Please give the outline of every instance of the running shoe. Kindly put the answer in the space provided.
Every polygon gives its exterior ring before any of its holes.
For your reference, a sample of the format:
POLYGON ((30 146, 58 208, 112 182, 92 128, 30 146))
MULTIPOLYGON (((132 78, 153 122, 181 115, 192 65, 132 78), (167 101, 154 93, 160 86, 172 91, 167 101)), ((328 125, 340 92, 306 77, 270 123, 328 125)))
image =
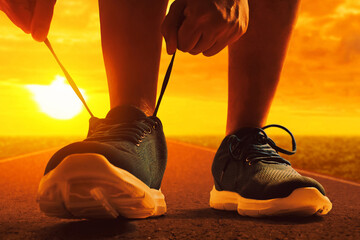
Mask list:
POLYGON ((48 39, 44 42, 58 63, 70 85, 91 116, 88 135, 84 141, 73 143, 57 151, 47 164, 44 175, 39 185, 37 198, 40 208, 46 215, 61 218, 92 219, 115 218, 119 216, 127 218, 144 218, 163 215, 167 211, 164 196, 161 192, 160 187, 167 161, 167 149, 161 121, 156 116, 170 77, 175 56, 174 52, 166 72, 159 97, 153 115, 148 117, 140 110, 131 106, 118 106, 109 111, 105 119, 96 118, 90 110, 83 96, 73 80, 57 56, 48 39))
POLYGON ((279 152, 290 155, 295 153, 296 149, 296 143, 294 137, 290 131, 282 126, 273 124, 262 128, 244 128, 231 135, 226 136, 215 155, 212 167, 212 172, 214 180, 214 186, 210 194, 210 206, 215 209, 236 211, 241 215, 255 217, 285 215, 309 216, 314 214, 319 215, 325 215, 331 210, 332 206, 331 202, 326 196, 325 191, 321 184, 309 177, 302 176, 292 168, 290 162, 285 159, 278 154, 279 152), (291 136, 293 148, 291 152, 277 146, 267 135, 264 130, 270 127, 277 127, 283 129, 291 136))
POLYGON ((131 106, 121 106, 113 109, 108 113, 105 119, 91 117, 88 136, 84 141, 73 143, 61 149, 55 153, 46 166, 45 173, 40 183, 38 193, 38 201, 41 209, 46 215, 61 218, 84 218, 89 219, 116 218, 120 216, 128 218, 143 218, 162 215, 166 212, 166 205, 164 197, 160 189, 161 183, 167 160, 167 149, 161 121, 155 116, 148 117, 140 110, 131 106))

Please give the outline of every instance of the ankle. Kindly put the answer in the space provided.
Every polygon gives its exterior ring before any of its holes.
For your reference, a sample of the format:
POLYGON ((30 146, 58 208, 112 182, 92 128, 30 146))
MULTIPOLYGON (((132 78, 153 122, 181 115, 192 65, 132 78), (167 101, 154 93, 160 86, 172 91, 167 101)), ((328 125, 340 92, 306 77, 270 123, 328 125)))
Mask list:
POLYGON ((114 102, 116 103, 111 102, 111 109, 112 109, 119 106, 123 106, 125 105, 132 106, 139 109, 143 112, 148 116, 154 115, 153 114, 155 107, 155 103, 149 103, 149 101, 139 100, 141 101, 122 101, 114 102))
POLYGON ((230 135, 233 134, 241 129, 246 128, 259 128, 263 127, 265 122, 261 121, 257 122, 255 121, 249 122, 233 123, 228 121, 228 123, 226 129, 226 135, 230 135))

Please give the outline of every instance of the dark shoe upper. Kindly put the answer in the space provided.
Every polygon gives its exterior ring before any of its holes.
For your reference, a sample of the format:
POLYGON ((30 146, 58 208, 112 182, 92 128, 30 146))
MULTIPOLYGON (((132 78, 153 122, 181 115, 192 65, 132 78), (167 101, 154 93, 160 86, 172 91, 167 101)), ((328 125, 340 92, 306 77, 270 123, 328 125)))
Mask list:
POLYGON ((105 156, 112 165, 125 170, 137 177, 151 188, 159 189, 166 165, 167 157, 167 152, 166 143, 161 122, 157 117, 152 116, 148 117, 140 110, 131 106, 120 106, 111 110, 107 115, 105 119, 91 118, 88 136, 84 141, 76 142, 66 146, 55 153, 48 163, 44 173, 46 174, 58 166, 64 158, 72 154, 83 153, 96 153, 105 156))
POLYGON ((239 193, 242 197, 261 200, 287 197, 294 190, 298 188, 309 187, 315 187, 325 196, 325 191, 321 184, 309 177, 302 176, 292 168, 290 162, 279 156, 278 152, 289 154, 293 154, 296 149, 296 143, 291 133, 284 127, 277 125, 269 125, 282 128, 290 134, 293 140, 293 152, 287 151, 279 147, 268 137, 263 130, 269 126, 262 128, 244 128, 233 134, 226 137, 221 144, 215 156, 212 167, 212 171, 216 189, 230 191, 239 193))

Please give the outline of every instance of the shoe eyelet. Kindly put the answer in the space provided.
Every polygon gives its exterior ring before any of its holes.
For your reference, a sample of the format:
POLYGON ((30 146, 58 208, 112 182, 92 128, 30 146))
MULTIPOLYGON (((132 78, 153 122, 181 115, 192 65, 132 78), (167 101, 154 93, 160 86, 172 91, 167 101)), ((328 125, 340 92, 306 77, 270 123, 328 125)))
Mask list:
POLYGON ((142 141, 142 139, 140 139, 139 138, 138 143, 141 143, 142 141))
POLYGON ((141 145, 138 143, 135 145, 138 147, 141 145))
POLYGON ((154 130, 158 127, 159 123, 158 125, 158 122, 154 122, 156 123, 152 126, 154 130))
POLYGON ((152 133, 152 129, 150 127, 148 131, 146 131, 147 134, 151 134, 152 133))
POLYGON ((144 133, 141 137, 143 140, 145 138, 146 132, 144 132, 144 133))
POLYGON ((252 165, 252 163, 247 157, 245 161, 249 166, 252 165))

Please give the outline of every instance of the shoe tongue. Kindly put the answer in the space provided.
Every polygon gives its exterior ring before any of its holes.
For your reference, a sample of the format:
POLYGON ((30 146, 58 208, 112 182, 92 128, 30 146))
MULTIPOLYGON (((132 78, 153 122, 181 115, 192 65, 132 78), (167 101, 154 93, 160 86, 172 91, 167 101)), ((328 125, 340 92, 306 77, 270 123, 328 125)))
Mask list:
POLYGON ((106 117, 107 120, 113 121, 117 123, 124 122, 131 122, 133 121, 147 118, 146 114, 139 109, 135 107, 126 105, 122 105, 124 106, 119 106, 114 108, 109 111, 106 117))

